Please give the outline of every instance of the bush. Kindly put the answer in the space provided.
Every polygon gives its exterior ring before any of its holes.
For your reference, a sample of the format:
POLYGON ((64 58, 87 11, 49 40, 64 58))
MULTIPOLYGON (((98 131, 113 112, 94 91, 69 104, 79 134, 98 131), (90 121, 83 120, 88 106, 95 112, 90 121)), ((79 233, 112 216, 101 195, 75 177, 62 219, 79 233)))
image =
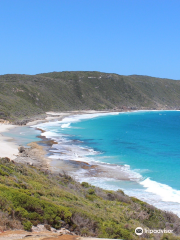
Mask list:
POLYGON ((82 182, 81 185, 86 188, 90 187, 90 185, 86 182, 82 182))
POLYGON ((5 172, 1 169, 0 170, 0 175, 5 176, 9 176, 9 174, 5 172))
MULTIPOLYGON (((85 182, 80 184, 71 179, 67 174, 59 174, 45 173, 33 167, 11 162, 6 159, 0 159, 0 169, 9 175, 0 176, 0 210, 7 213, 2 217, 0 226, 4 229, 18 228, 18 221, 23 225, 25 230, 30 230, 32 225, 43 224, 47 224, 48 228, 53 227, 57 228, 69 226, 69 230, 73 231, 77 234, 81 234, 94 237, 111 238, 131 239, 135 240, 140 239, 135 235, 134 230, 137 226, 141 226, 158 229, 174 229, 173 233, 178 234, 180 231, 180 219, 175 215, 158 210, 154 207, 135 198, 131 198, 126 195, 120 190, 116 192, 104 190, 93 186, 85 182), (8 221, 10 217, 12 221, 8 221)), ((173 234, 164 237, 164 239, 179 239, 173 234)))
POLYGON ((29 221, 25 221, 27 222, 23 222, 24 230, 29 231, 31 231, 32 225, 33 224, 29 221))
POLYGON ((59 206, 50 202, 33 197, 20 192, 20 190, 2 188, 0 186, 0 190, 4 189, 3 190, 4 197, 1 196, 0 201, 0 207, 6 209, 6 205, 7 201, 8 200, 12 201, 13 205, 12 204, 10 210, 9 208, 10 213, 14 211, 16 218, 17 216, 20 220, 24 222, 26 219, 31 222, 37 221, 42 222, 40 223, 46 222, 54 227, 59 228, 60 226, 60 220, 62 219, 67 223, 71 222, 71 213, 67 207, 59 206))
POLYGON ((23 226, 22 226, 20 221, 14 216, 13 215, 13 219, 10 215, 9 217, 9 214, 6 212, 7 213, 0 211, 0 231, 6 231, 10 229, 23 229, 23 226))
POLYGON ((91 195, 95 194, 95 190, 91 188, 92 189, 88 189, 88 193, 91 195))

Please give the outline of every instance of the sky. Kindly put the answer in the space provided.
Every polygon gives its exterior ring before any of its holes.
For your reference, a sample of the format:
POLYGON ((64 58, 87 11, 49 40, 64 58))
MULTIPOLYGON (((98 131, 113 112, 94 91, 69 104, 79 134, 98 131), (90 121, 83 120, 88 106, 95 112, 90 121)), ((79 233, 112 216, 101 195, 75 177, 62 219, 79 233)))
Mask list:
POLYGON ((0 74, 35 74, 57 71, 97 71, 127 75, 135 74, 180 80, 180 0, 0 0, 0 74))

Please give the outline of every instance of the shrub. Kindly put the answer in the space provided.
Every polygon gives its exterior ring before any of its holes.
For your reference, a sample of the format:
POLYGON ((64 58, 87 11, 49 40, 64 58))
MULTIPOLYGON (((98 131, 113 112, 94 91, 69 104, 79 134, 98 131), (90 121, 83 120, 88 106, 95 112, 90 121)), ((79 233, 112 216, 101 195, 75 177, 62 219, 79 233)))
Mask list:
POLYGON ((86 182, 82 182, 81 185, 86 188, 90 187, 90 185, 86 182))
POLYGON ((10 214, 0 211, 0 231, 5 231, 11 229, 23 229, 23 226, 22 226, 20 221, 14 216, 13 217, 13 218, 8 215, 10 214))
POLYGON ((31 231, 32 225, 33 224, 29 221, 25 221, 27 222, 23 222, 24 230, 29 231, 31 231))
MULTIPOLYGON (((66 174, 60 174, 44 173, 34 167, 22 165, 17 163, 15 164, 6 160, 0 159, 1 170, 9 175, 0 176, 0 209, 7 215, 0 220, 3 228, 9 229, 18 227, 17 218, 22 223, 25 229, 30 230, 32 225, 43 223, 56 228, 64 227, 68 226, 70 230, 83 235, 106 238, 138 239, 133 230, 138 226, 161 229, 165 228, 174 230, 173 233, 178 234, 180 231, 180 219, 175 215, 158 210, 154 207, 135 198, 131 198, 126 195, 120 190, 116 192, 104 190, 93 186, 85 182, 80 184, 72 179, 66 174), (10 215, 12 219, 9 221, 10 215)), ((172 236, 164 236, 164 239, 179 239, 171 233, 172 236)))
POLYGON ((9 174, 5 172, 1 169, 0 170, 0 175, 5 176, 9 176, 9 174))
POLYGON ((88 188, 88 193, 91 195, 95 194, 95 190, 91 188, 89 190, 88 188))

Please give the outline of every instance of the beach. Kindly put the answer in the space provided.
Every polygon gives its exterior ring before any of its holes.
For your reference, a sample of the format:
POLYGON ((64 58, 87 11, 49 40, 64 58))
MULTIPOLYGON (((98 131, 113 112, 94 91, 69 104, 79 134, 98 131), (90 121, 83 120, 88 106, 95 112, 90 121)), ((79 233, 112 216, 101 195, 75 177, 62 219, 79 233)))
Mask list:
MULTIPOLYGON (((42 133, 39 140, 43 143, 43 146, 39 144, 35 143, 29 143, 27 148, 21 153, 18 151, 19 146, 13 139, 9 137, 3 136, 3 132, 7 132, 14 128, 18 127, 20 126, 9 124, 0 124, 0 157, 7 157, 16 162, 20 163, 24 163, 32 165, 48 170, 55 172, 62 172, 64 171, 68 173, 73 173, 81 170, 86 171, 86 175, 90 177, 106 177, 111 178, 115 177, 114 167, 108 166, 105 164, 91 164, 87 162, 72 160, 66 161, 68 160, 59 160, 50 158, 47 155, 51 147, 56 145, 56 142, 49 139, 43 136, 43 130, 39 129, 42 133)), ((46 123, 58 121, 62 121, 64 118, 77 115, 81 115, 88 114, 86 115, 97 114, 111 114, 107 111, 103 111, 86 110, 82 111, 78 111, 58 112, 46 112, 46 118, 32 121, 27 123, 26 126, 31 127, 35 126, 41 123, 46 123)), ((118 172, 116 170, 116 176, 118 180, 124 180, 128 181, 131 180, 129 176, 119 165, 118 172)))
MULTIPOLYGON (((83 169, 96 169, 97 174, 103 174, 104 169, 99 169, 98 166, 91 166, 87 163, 78 162, 78 161, 74 162, 70 162, 59 161, 57 163, 55 159, 54 161, 46 156, 48 150, 55 142, 49 140, 45 137, 42 136, 40 137, 42 141, 45 140, 45 145, 48 145, 42 147, 35 143, 29 143, 27 147, 31 147, 27 149, 22 153, 19 153, 19 146, 13 138, 4 136, 3 133, 6 132, 10 132, 14 128, 21 127, 17 125, 10 124, 4 123, 0 123, 0 157, 7 157, 16 162, 32 164, 39 167, 45 167, 45 168, 56 172, 61 170, 66 171, 71 171, 82 168, 83 169)), ((45 118, 31 121, 26 124, 26 126, 31 127, 41 123, 46 123, 56 121, 62 121, 65 117, 69 117, 73 115, 94 114, 104 113, 108 113, 108 111, 83 110, 82 110, 80 111, 54 112, 47 112, 45 118)), ((122 179, 127 179, 127 177, 123 172, 122 179)))
POLYGON ((18 152, 18 145, 15 143, 14 143, 12 139, 7 137, 3 136, 3 132, 9 131, 17 126, 15 125, 13 125, 0 123, 0 157, 7 157, 11 159, 12 160, 16 158, 18 154, 19 150, 18 152))
MULTIPOLYGON (((100 155, 97 151, 90 147, 83 147, 80 139, 76 138, 76 133, 73 138, 68 140, 67 138, 56 134, 53 129, 60 127, 64 133, 76 122, 83 120, 94 119, 100 116, 105 116, 118 115, 120 112, 96 111, 70 111, 58 113, 52 112, 48 112, 45 119, 32 121, 27 124, 27 127, 40 130, 37 143, 29 143, 30 148, 26 148, 23 152, 18 154, 17 158, 13 155, 14 162, 26 163, 51 172, 60 173, 65 172, 71 176, 76 180, 80 182, 88 182, 99 187, 110 190, 115 190, 122 189, 127 195, 136 197, 161 209, 171 211, 179 215, 178 209, 180 204, 176 200, 179 195, 178 188, 171 188, 159 181, 154 181, 146 175, 146 171, 152 173, 147 169, 151 167, 146 164, 142 169, 145 173, 145 178, 135 169, 131 167, 131 163, 112 163, 113 156, 109 156, 109 161, 107 156, 100 155)), ((18 151, 18 145, 13 143, 12 139, 3 137, 3 143, 8 145, 11 142, 16 152, 16 156, 18 151)), ((138 161, 144 164, 145 157, 150 156, 150 151, 149 154, 145 154, 140 160, 140 154, 138 157, 138 161)), ((133 146, 131 142, 128 148, 131 150, 135 149, 139 151, 141 147, 133 146)), ((157 114, 161 118, 165 112, 151 111, 151 113, 157 114)), ((16 126, 4 125, 5 131, 9 129, 9 130, 16 126)), ((134 111, 134 116, 142 113, 146 111, 134 111)), ((121 135, 123 142, 127 134, 125 131, 125 136, 121 135)), ((126 113, 121 115, 124 116, 132 113, 124 112, 126 113)), ((93 136, 86 135, 86 138, 93 138, 93 136)), ((6 147, 4 152, 8 154, 9 152, 6 147)), ((133 151, 130 160, 134 158, 134 154, 133 151)), ((134 135, 136 139, 139 135, 134 135)), ((159 174, 163 174, 162 170, 159 174)))
MULTIPOLYGON (((3 133, 3 132, 7 132, 14 128, 18 127, 20 126, 11 124, 4 122, 5 123, 0 123, 0 157, 7 157, 13 160, 17 157, 19 152, 18 149, 19 146, 14 142, 12 138, 4 136, 3 133)), ((47 117, 43 119, 31 121, 26 124, 28 126, 32 126, 39 123, 46 122, 54 120, 62 120, 65 116, 69 116, 72 114, 76 114, 77 111, 73 111, 72 113, 70 112, 54 113, 56 112, 47 112, 47 117)))

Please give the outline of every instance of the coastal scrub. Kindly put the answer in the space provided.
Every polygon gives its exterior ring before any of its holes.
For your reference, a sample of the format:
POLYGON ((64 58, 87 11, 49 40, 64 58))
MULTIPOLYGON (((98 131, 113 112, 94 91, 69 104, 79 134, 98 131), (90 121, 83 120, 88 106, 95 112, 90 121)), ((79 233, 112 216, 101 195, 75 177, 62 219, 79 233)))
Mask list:
MULTIPOLYGON (((120 190, 115 192, 113 191, 107 191, 93 186, 87 183, 78 183, 66 174, 53 174, 28 165, 11 162, 8 158, 0 158, 0 213, 5 221, 10 223, 3 225, 1 218, 1 226, 4 230, 24 227, 25 230, 30 230, 32 225, 43 224, 47 224, 57 229, 65 227, 72 231, 83 236, 91 236, 107 238, 140 239, 134 232, 135 228, 140 226, 147 229, 171 229, 175 235, 169 234, 156 236, 156 239, 180 239, 177 234, 180 234, 180 219, 174 214, 161 211, 150 205, 135 198, 129 197, 120 190), (13 220, 15 225, 12 223, 13 220)), ((141 236, 145 238, 154 239, 153 235, 147 233, 141 236)))

